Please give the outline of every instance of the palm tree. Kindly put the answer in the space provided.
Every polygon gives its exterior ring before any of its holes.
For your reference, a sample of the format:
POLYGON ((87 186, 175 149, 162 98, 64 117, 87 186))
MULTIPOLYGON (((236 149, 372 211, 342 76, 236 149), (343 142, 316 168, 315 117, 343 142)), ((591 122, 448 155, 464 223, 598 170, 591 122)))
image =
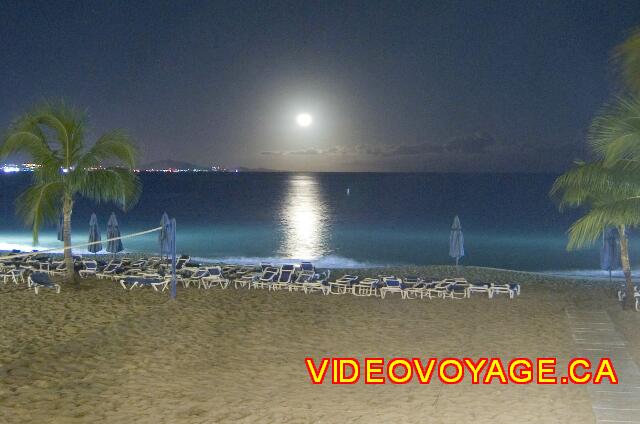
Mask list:
POLYGON ((619 233, 620 243, 621 262, 626 283, 626 296, 623 308, 628 309, 633 308, 634 290, 632 281, 628 247, 628 228, 640 225, 640 163, 621 159, 615 167, 606 167, 603 160, 590 163, 578 162, 574 167, 556 179, 551 190, 551 195, 558 198, 560 210, 570 207, 578 207, 586 210, 585 214, 570 226, 567 250, 573 250, 593 245, 599 238, 606 227, 615 227, 619 233))
POLYGON ((570 228, 568 250, 591 245, 597 239, 605 227, 614 226, 618 229, 620 240, 621 260, 626 282, 626 295, 625 308, 631 308, 634 293, 628 251, 628 228, 640 225, 640 98, 616 98, 613 103, 605 107, 601 114, 595 118, 590 128, 589 144, 598 161, 589 164, 581 163, 557 179, 551 191, 553 195, 561 195, 560 207, 586 207, 589 211, 581 218, 570 228))
POLYGON ((27 154, 38 167, 33 173, 33 183, 16 199, 16 211, 32 229, 34 245, 38 240, 39 229, 46 222, 53 222, 62 211, 63 219, 64 258, 67 271, 67 281, 73 281, 74 271, 71 248, 71 220, 74 201, 77 196, 87 197, 97 202, 114 202, 124 210, 137 202, 141 189, 139 181, 133 171, 136 155, 136 150, 129 136, 119 130, 110 131, 104 134, 90 147, 86 145, 87 118, 85 114, 61 102, 45 102, 18 118, 10 127, 0 148, 0 158, 15 153, 27 154))

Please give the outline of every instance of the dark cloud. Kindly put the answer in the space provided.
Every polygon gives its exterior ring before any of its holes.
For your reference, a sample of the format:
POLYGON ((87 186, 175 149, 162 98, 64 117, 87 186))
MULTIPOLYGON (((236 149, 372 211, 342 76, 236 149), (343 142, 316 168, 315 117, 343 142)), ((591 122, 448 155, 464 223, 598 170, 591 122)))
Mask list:
POLYGON ((321 151, 317 149, 312 148, 308 149, 299 151, 293 151, 288 153, 288 154, 299 155, 315 155, 322 154, 322 151, 321 151))
POLYGON ((481 154, 486 152, 490 148, 496 145, 496 139, 492 136, 485 133, 480 132, 469 135, 455 138, 447 142, 444 147, 447 152, 450 152, 464 154, 481 154))

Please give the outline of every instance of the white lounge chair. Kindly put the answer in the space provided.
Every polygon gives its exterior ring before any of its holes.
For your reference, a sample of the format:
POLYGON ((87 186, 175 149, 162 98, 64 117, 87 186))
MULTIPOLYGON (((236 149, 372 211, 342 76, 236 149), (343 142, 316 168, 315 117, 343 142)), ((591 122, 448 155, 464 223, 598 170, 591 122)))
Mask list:
POLYGON ((51 264, 51 265, 48 271, 49 276, 50 275, 62 275, 66 274, 67 269, 66 264, 66 262, 62 261, 56 261, 51 264))
POLYGON ((472 293, 486 293, 490 299, 492 297, 491 284, 482 282, 478 282, 476 283, 469 283, 469 284, 466 290, 467 292, 467 297, 470 297, 472 293))
POLYGON ((97 272, 98 268, 97 262, 93 260, 85 260, 87 261, 83 261, 83 269, 79 271, 79 274, 81 278, 87 278, 90 276, 95 276, 97 272))
POLYGON ((279 272, 278 277, 274 283, 269 285, 268 288, 270 290, 276 290, 284 288, 288 289, 291 285, 295 271, 295 266, 291 264, 286 264, 281 266, 279 272))
POLYGON ((320 291, 326 295, 330 294, 330 285, 329 280, 331 272, 330 270, 327 270, 316 274, 312 276, 306 281, 302 283, 302 288, 305 294, 312 293, 315 291, 320 291))
POLYGON ((119 282, 123 289, 128 290, 126 289, 132 290, 137 287, 141 288, 144 287, 152 287, 156 291, 165 291, 168 287, 168 285, 171 280, 169 277, 164 277, 146 278, 142 276, 129 276, 122 278, 119 282))
POLYGON ((263 288, 268 287, 276 281, 279 274, 279 269, 271 266, 267 266, 263 271, 259 279, 253 282, 252 286, 255 288, 263 288))
POLYGON ((122 265, 122 261, 118 260, 111 260, 107 265, 102 271, 96 273, 96 275, 99 279, 108 278, 112 278, 116 277, 116 273, 121 269, 122 265))
POLYGON ((403 300, 407 295, 405 291, 404 292, 404 287, 401 279, 397 278, 389 277, 384 277, 382 283, 383 284, 380 290, 381 299, 385 298, 386 294, 391 293, 400 293, 403 300))
POLYGON ((202 280, 205 277, 209 276, 209 271, 205 268, 198 268, 195 272, 188 277, 182 279, 183 287, 188 288, 191 283, 197 284, 198 288, 201 288, 203 283, 202 280))
POLYGON ((229 283, 229 280, 223 277, 222 271, 220 266, 216 266, 207 268, 208 274, 200 279, 201 282, 204 288, 208 289, 214 286, 219 285, 221 288, 226 289, 229 283))
POLYGON ((356 296, 379 296, 378 287, 380 284, 380 278, 364 278, 351 286, 351 293, 356 296))
POLYGON ((492 284, 491 289, 491 293, 489 297, 491 298, 497 294, 502 294, 500 293, 508 294, 510 299, 512 299, 516 296, 520 296, 520 285, 513 283, 509 283, 505 284, 492 284))
POLYGON ((234 279, 234 286, 236 289, 241 288, 246 288, 250 289, 252 287, 253 283, 257 281, 263 273, 256 271, 252 271, 250 272, 245 272, 239 275, 238 278, 234 279))
POLYGON ((329 284, 329 294, 345 294, 351 290, 351 286, 355 284, 359 281, 359 276, 350 274, 346 274, 341 277, 335 281, 329 284))

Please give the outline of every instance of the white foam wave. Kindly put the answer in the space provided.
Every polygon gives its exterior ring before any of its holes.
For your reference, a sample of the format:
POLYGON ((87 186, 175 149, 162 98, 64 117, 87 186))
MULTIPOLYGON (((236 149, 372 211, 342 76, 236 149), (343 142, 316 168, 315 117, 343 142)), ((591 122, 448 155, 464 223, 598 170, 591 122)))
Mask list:
MULTIPOLYGON (((233 257, 218 257, 214 258, 208 257, 192 257, 192 261, 207 263, 223 263, 245 265, 253 265, 263 263, 269 263, 275 265, 281 265, 287 263, 300 263, 306 259, 275 257, 255 257, 235 256, 233 257)), ((325 268, 366 268, 381 267, 385 265, 359 261, 349 258, 331 255, 311 260, 316 267, 325 268)))

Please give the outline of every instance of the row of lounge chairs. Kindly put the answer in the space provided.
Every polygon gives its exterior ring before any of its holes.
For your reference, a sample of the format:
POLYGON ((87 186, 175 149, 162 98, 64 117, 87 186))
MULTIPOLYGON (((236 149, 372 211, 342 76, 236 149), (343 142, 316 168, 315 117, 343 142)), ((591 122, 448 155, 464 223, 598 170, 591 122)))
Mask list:
MULTIPOLYGON (((192 286, 202 289, 217 287, 225 289, 231 285, 236 288, 299 291, 306 293, 320 292, 326 295, 336 295, 351 294, 357 296, 373 296, 383 298, 392 294, 399 294, 403 299, 446 298, 456 299, 467 298, 476 293, 486 294, 490 298, 501 293, 513 298, 520 294, 520 286, 516 284, 501 284, 478 282, 469 282, 463 278, 438 279, 409 276, 403 278, 387 275, 363 278, 349 273, 330 282, 331 270, 317 270, 311 262, 303 262, 299 265, 289 264, 278 266, 263 263, 259 266, 203 266, 191 262, 190 256, 182 256, 176 261, 177 281, 185 288, 192 286)), ((107 263, 75 257, 74 266, 82 278, 93 277, 117 281, 124 290, 149 287, 157 291, 167 291, 171 280, 170 271, 171 265, 168 260, 157 257, 142 259, 115 259, 107 263)), ((29 287, 54 288, 59 294, 59 287, 48 277, 66 273, 65 263, 35 254, 15 264, 0 263, 0 278, 6 285, 7 281, 24 282, 27 274, 29 287)))
POLYGON ((36 295, 38 294, 40 289, 51 289, 60 294, 61 286, 51 280, 49 274, 37 271, 32 271, 25 268, 10 268, 0 264, 0 279, 4 285, 12 283, 15 285, 19 285, 26 282, 29 289, 33 289, 36 295))
POLYGON ((309 262, 303 262, 299 265, 287 264, 278 267, 268 264, 263 264, 259 267, 247 266, 216 266, 193 268, 186 267, 179 274, 179 280, 186 289, 191 285, 203 288, 220 287, 224 289, 232 284, 235 288, 299 291, 306 293, 320 292, 326 295, 333 294, 339 295, 350 294, 357 296, 374 296, 383 298, 392 293, 400 294, 403 299, 444 298, 460 299, 469 297, 475 293, 484 293, 490 298, 500 294, 507 294, 511 299, 520 294, 520 285, 515 283, 501 284, 477 282, 471 283, 463 278, 442 279, 422 278, 412 276, 401 279, 394 276, 381 275, 375 278, 361 278, 356 275, 347 274, 330 282, 330 270, 318 270, 309 262))

